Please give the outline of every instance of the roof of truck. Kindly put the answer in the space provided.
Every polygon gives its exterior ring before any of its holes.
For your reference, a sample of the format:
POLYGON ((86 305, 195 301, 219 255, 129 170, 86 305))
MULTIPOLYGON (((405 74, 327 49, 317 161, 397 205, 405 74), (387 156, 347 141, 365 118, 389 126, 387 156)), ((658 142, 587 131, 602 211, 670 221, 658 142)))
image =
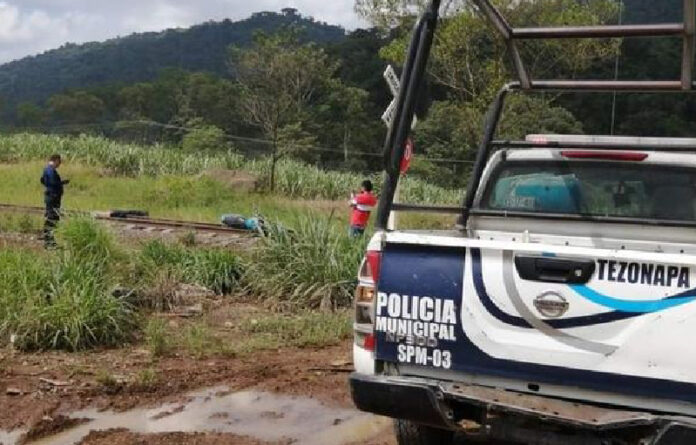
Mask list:
POLYGON ((573 143, 596 144, 603 144, 608 147, 615 146, 633 146, 649 148, 658 146, 663 147, 696 147, 696 138, 646 137, 622 136, 590 135, 548 134, 530 134, 525 137, 526 142, 569 144, 573 143))
POLYGON ((676 152, 655 152, 648 149, 634 150, 620 150, 582 149, 582 150, 571 148, 555 147, 553 148, 515 149, 506 150, 506 158, 513 161, 552 160, 577 161, 618 162, 629 162, 657 164, 681 166, 696 166, 696 152, 676 152), (621 154, 643 153, 648 156, 642 160, 634 160, 618 159, 621 154), (570 154, 586 154, 589 156, 567 156, 570 154), (595 158, 591 156, 594 152, 599 156, 595 158), (615 155, 617 159, 610 159, 615 155), (605 157, 598 155, 606 155, 605 157))

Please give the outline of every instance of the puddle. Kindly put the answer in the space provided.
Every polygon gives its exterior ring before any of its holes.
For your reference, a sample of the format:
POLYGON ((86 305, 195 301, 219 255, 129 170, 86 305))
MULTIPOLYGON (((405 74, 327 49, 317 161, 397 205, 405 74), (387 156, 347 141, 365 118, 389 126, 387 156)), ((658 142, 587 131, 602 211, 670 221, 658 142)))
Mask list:
POLYGON ((25 432, 22 430, 17 430, 9 432, 0 430, 0 445, 12 445, 18 442, 19 438, 25 432))
MULTIPOLYGON (((166 404, 154 409, 136 409, 120 413, 85 410, 73 412, 68 417, 92 419, 74 428, 31 443, 33 445, 69 445, 76 444, 93 430, 101 431, 116 428, 124 428, 136 433, 199 432, 229 433, 251 437, 264 441, 292 440, 296 444, 308 445, 345 444, 369 439, 377 435, 390 425, 389 420, 351 409, 331 408, 311 399, 250 391, 231 393, 224 386, 190 394, 190 400, 185 403, 166 404)), ((0 431, 0 443, 7 445, 15 444, 21 432, 4 433, 0 431)))

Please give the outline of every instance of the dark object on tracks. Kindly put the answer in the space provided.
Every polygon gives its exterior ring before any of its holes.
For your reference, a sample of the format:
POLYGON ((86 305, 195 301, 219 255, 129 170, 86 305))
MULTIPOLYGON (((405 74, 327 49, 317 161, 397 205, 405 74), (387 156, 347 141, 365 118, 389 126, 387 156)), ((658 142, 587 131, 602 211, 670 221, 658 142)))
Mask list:
POLYGON ((145 218, 149 217, 149 212, 140 210, 111 210, 109 213, 109 217, 114 218, 145 218))
POLYGON ((262 234, 266 234, 264 218, 260 216, 256 216, 248 218, 237 214, 226 214, 221 217, 221 222, 224 226, 240 230, 245 230, 255 232, 262 234))

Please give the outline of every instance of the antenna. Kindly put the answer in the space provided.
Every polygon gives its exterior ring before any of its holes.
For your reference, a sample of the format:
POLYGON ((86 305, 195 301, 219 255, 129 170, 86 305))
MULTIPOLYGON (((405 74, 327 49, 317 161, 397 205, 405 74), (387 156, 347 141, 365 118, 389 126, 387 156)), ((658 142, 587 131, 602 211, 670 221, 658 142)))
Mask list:
MULTIPOLYGON (((610 135, 614 136, 615 132, 616 109, 617 93, 615 90, 612 94, 611 125, 610 130, 610 135)), ((622 45, 619 45, 616 56, 615 60, 614 75, 614 80, 618 82, 619 73, 621 50, 622 45)), ((619 13, 618 24, 620 27, 623 23, 624 0, 619 0, 619 13)))

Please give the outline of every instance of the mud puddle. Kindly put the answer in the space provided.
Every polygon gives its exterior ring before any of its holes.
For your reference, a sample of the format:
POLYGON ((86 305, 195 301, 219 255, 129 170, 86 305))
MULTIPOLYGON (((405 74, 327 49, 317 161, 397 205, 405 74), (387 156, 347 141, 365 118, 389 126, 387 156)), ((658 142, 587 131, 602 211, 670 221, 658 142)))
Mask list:
MULTIPOLYGON (((78 426, 55 435, 31 442, 32 445, 75 445, 92 431, 103 431, 108 429, 123 428, 136 433, 205 432, 227 433, 255 438, 264 441, 290 440, 294 443, 306 445, 344 444, 370 439, 382 432, 390 425, 388 420, 351 409, 327 407, 316 400, 254 391, 230 393, 224 386, 190 394, 187 402, 167 404, 153 409, 138 409, 117 413, 107 411, 85 410, 69 413, 70 418, 91 420, 78 426)), ((0 443, 7 445, 15 444, 21 432, 0 432, 0 443)))

